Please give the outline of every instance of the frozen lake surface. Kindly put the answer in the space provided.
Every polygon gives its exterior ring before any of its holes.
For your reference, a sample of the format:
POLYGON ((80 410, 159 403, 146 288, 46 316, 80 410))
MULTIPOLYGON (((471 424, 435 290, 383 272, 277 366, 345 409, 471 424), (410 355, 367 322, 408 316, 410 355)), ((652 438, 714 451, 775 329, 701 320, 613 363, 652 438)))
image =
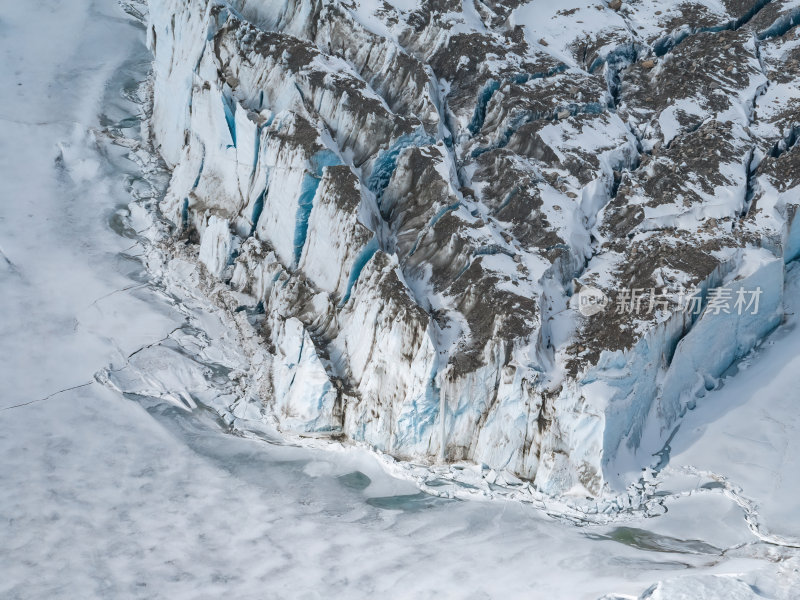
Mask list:
POLYGON ((578 527, 517 502, 443 499, 421 493, 412 481, 391 477, 372 454, 359 448, 321 449, 294 445, 266 432, 263 439, 233 435, 215 412, 201 404, 187 411, 168 399, 171 380, 198 391, 197 398, 215 394, 214 380, 227 372, 187 356, 187 347, 225 337, 220 323, 150 282, 135 235, 121 224, 139 168, 100 132, 106 126, 121 130, 137 126, 136 106, 126 97, 147 74, 149 58, 140 27, 110 0, 34 0, 5 7, 0 16, 0 284, 0 591, 2 598, 270 598, 377 597, 404 598, 598 598, 611 593, 636 597, 655 582, 665 581, 652 598, 792 598, 791 586, 798 585, 798 467, 800 330, 796 328, 800 273, 790 269, 789 322, 687 415, 670 444, 669 464, 658 477, 667 512, 661 516, 578 527), (95 373, 122 373, 116 381, 165 392, 125 396, 96 381, 95 373))

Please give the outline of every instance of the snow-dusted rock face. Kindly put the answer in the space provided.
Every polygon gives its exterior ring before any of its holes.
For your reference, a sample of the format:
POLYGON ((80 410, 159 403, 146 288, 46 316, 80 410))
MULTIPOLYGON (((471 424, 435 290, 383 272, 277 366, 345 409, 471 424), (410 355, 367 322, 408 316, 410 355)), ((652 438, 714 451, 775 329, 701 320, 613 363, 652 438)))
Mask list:
POLYGON ((541 491, 596 496, 627 483, 626 474, 648 463, 696 395, 781 322, 784 264, 800 254, 800 227, 794 221, 800 197, 800 36, 800 3, 793 0, 728 1, 463 2, 432 0, 421 3, 320 0, 149 0, 148 40, 154 55, 152 141, 173 173, 161 210, 175 226, 175 244, 192 244, 209 274, 234 292, 270 359, 259 367, 264 402, 284 429, 340 435, 417 462, 472 461, 531 480, 541 491))

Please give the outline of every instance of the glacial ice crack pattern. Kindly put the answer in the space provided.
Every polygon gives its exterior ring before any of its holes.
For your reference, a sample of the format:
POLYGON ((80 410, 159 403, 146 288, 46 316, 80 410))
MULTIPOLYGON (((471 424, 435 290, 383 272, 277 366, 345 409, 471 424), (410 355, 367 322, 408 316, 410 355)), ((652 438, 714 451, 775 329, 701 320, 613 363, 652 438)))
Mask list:
MULTIPOLYGON (((7 197, 0 220, 0 281, 5 355, 0 500, 3 512, 0 597, 213 597, 382 595, 589 598, 704 597, 794 599, 798 574, 797 484, 800 421, 795 404, 800 336, 796 336, 799 238, 794 228, 793 31, 753 45, 737 32, 697 33, 651 64, 653 42, 680 25, 662 2, 663 22, 635 2, 549 8, 545 2, 391 4, 357 3, 179 2, 124 2, 145 27, 133 26, 112 4, 69 0, 31 17, 24 2, 3 12, 0 44, 6 53, 2 185, 7 197), (600 337, 575 333, 617 311, 617 286, 695 293, 707 308, 722 286, 762 286, 761 309, 770 307, 783 275, 785 324, 744 357, 756 315, 702 312, 675 323, 644 311, 599 325, 600 337), (588 72, 592 61, 634 41, 639 51, 630 63, 588 72), (499 81, 477 134, 469 130, 478 94, 488 80, 499 81), (588 316, 578 300, 596 288, 611 296, 607 311, 588 316), (502 148, 490 148, 520 114, 563 115, 518 124, 502 148), (397 149, 375 190, 367 182, 390 149, 397 149), (681 274, 700 266, 709 273, 699 289, 681 274), (697 375, 697 384, 670 403, 676 387, 697 375), (603 111, 572 114, 563 107, 594 104, 603 111)), ((715 2, 691 19, 699 26, 729 21, 745 11, 715 2)), ((793 7, 775 2, 740 31, 762 32, 793 7)), ((665 316, 681 312, 655 299, 665 316)))
POLYGON ((615 496, 636 481, 709 380, 717 378, 783 320, 784 265, 800 254, 800 231, 794 221, 800 177, 796 111, 798 38, 796 6, 789 0, 747 4, 698 2, 580 4, 566 12, 537 2, 481 5, 479 22, 457 2, 431 2, 418 7, 296 0, 286 3, 149 0, 146 18, 154 64, 150 126, 153 146, 172 174, 159 210, 176 233, 160 242, 169 259, 199 267, 197 286, 229 311, 259 357, 259 397, 285 432, 338 436, 429 467, 464 461, 508 473, 543 495, 615 496), (759 312, 748 314, 710 310, 708 298, 760 289, 759 312), (605 309, 587 315, 580 302, 589 287, 608 300, 605 309), (624 303, 632 291, 657 293, 660 301, 624 303), (697 314, 686 313, 681 299, 700 297, 697 314), (706 352, 709 339, 723 351, 706 352))

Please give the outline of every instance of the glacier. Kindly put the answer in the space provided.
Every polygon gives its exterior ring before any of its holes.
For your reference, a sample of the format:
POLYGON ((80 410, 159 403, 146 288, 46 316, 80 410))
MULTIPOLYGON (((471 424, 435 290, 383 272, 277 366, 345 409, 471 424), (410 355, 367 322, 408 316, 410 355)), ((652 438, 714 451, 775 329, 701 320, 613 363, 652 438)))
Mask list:
POLYGON ((531 2, 181 2, 122 2, 129 18, 112 2, 64 0, 32 15, 30 5, 7 6, 0 15, 4 109, 0 115, 0 330, 0 540, 0 595, 7 598, 298 597, 380 595, 389 597, 718 598, 794 599, 798 583, 797 381, 800 234, 797 229, 797 3, 531 2), (665 288, 669 294, 646 316, 615 313, 621 288, 665 288), (714 297, 760 292, 757 314, 715 311, 714 297), (581 312, 585 289, 606 293, 610 305, 596 314, 581 312), (697 315, 679 310, 681 299, 696 301, 697 315))
POLYGON ((448 1, 415 7, 310 1, 284 3, 150 0, 145 17, 153 63, 150 140, 173 174, 159 211, 173 224, 174 256, 202 262, 210 276, 203 288, 264 309, 265 318, 252 327, 274 351, 260 402, 269 405, 288 433, 329 431, 399 458, 434 465, 465 460, 529 480, 544 494, 601 497, 624 491, 650 463, 697 394, 782 322, 783 268, 799 251, 793 224, 797 180, 778 174, 772 162, 796 163, 791 110, 768 61, 793 47, 793 2, 761 3, 751 9, 700 2, 690 12, 679 3, 548 9, 537 3, 485 6, 476 14, 448 1), (623 289, 663 289, 670 299, 660 310, 637 316, 613 310, 623 289), (719 315, 706 308, 709 297, 742 289, 760 293, 761 309, 752 315, 719 315), (573 298, 587 284, 607 295, 611 308, 589 319, 578 311, 573 298), (298 388, 292 386, 304 352, 315 365, 298 388), (677 303, 684 296, 697 296, 702 314, 687 314, 677 303), (706 353, 710 339, 724 352, 706 353))

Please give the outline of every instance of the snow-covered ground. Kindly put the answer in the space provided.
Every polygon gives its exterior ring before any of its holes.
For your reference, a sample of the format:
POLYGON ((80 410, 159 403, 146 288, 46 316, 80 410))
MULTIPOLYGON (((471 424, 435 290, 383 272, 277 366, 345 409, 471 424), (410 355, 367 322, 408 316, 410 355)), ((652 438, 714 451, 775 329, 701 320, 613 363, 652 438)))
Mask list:
POLYGON ((787 537, 787 541, 800 546, 800 437, 800 415, 797 410, 800 399, 800 314, 800 264, 793 262, 787 275, 786 304, 788 322, 764 343, 760 351, 742 361, 724 378, 718 388, 697 402, 697 408, 686 415, 671 443, 670 471, 687 466, 693 466, 705 475, 738 488, 739 493, 755 502, 764 532, 787 537))
POLYGON ((212 350, 230 348, 224 323, 191 302, 171 295, 152 282, 138 258, 143 250, 121 218, 130 199, 125 180, 137 187, 137 166, 98 132, 103 126, 136 127, 135 105, 121 96, 146 75, 150 57, 143 44, 144 33, 110 0, 32 1, 2 8, 0 27, 0 371, 0 598, 215 598, 430 597, 591 599, 614 593, 635 597, 659 580, 649 598, 792 598, 798 584, 796 544, 800 535, 797 456, 800 335, 796 299, 800 293, 800 272, 790 268, 786 294, 790 321, 684 418, 670 445, 669 465, 649 479, 667 512, 647 519, 634 511, 607 524, 578 527, 519 502, 442 499, 420 493, 413 481, 391 477, 373 455, 359 448, 313 448, 284 443, 265 426, 263 438, 233 435, 213 411, 201 405, 189 410, 178 407, 180 388, 213 406, 234 357, 212 350), (113 385, 152 390, 149 398, 118 393, 94 379, 102 371, 113 385), (205 363, 190 351, 202 347, 205 363))

